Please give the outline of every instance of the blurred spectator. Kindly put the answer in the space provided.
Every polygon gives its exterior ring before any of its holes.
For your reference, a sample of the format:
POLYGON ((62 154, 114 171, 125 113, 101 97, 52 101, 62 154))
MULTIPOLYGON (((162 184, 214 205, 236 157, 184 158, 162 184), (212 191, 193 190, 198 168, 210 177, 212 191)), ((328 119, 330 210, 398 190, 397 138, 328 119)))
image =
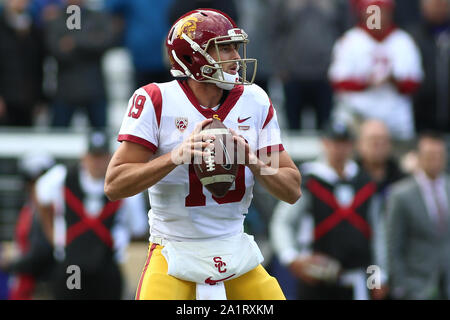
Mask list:
POLYGON ((218 10, 224 12, 229 16, 237 23, 239 24, 240 18, 237 8, 234 1, 224 0, 196 0, 188 1, 178 0, 174 0, 170 7, 169 16, 170 21, 172 24, 180 17, 184 14, 190 11, 200 8, 210 8, 218 10))
POLYGON ((64 6, 66 0, 31 0, 29 10, 33 18, 33 20, 38 27, 42 28, 46 20, 50 18, 55 13, 64 6))
POLYGON ((329 76, 335 91, 337 102, 335 116, 343 121, 359 123, 360 119, 375 118, 381 120, 386 123, 394 139, 402 141, 413 139, 415 133, 414 126, 411 94, 417 90, 422 79, 422 73, 420 53, 410 35, 394 26, 392 18, 394 7, 394 0, 359 0, 358 5, 360 16, 359 24, 348 31, 336 43, 333 50, 333 57, 329 72, 329 76), (371 5, 377 5, 380 9, 379 26, 370 23, 375 21, 373 14, 365 11, 371 5))
MULTIPOLYGON (((383 227, 375 219, 372 199, 377 187, 370 179, 366 172, 350 159, 353 147, 352 136, 348 128, 336 123, 327 130, 323 142, 325 159, 303 164, 302 172, 304 178, 303 197, 293 205, 280 203, 275 210, 271 225, 271 241, 281 262, 289 268, 291 272, 299 278, 299 299, 368 299, 366 268, 370 265, 379 264, 376 254, 381 251, 374 246, 383 243, 375 240, 384 233, 379 229, 383 227)), ((379 293, 373 297, 380 297, 379 293)))
POLYGON ((278 4, 279 0, 249 0, 245 1, 240 1, 236 3, 239 14, 240 23, 239 24, 248 35, 251 40, 247 46, 247 52, 248 56, 257 58, 257 70, 255 83, 262 87, 265 91, 268 91, 268 84, 275 70, 274 65, 274 60, 276 53, 273 46, 278 36, 274 29, 276 19, 273 18, 274 11, 278 4))
POLYGON ((426 81, 425 81, 415 97, 414 102, 415 116, 416 126, 419 131, 430 129, 443 130, 450 133, 450 0, 422 0, 421 4, 423 20, 411 29, 411 34, 415 39, 421 51, 426 81))
MULTIPOLYGON (((253 198, 248 213, 244 222, 246 227, 248 227, 248 233, 254 235, 255 240, 262 251, 265 258, 263 264, 266 269, 270 269, 273 255, 273 252, 268 233, 269 224, 274 208, 279 201, 271 195, 259 182, 255 182, 253 189, 253 198)), ((283 292, 286 297, 286 292, 283 292)))
MULTIPOLYGON (((87 152, 75 167, 67 167, 63 165, 58 165, 54 167, 38 180, 36 191, 42 222, 46 235, 54 247, 54 253, 57 260, 53 282, 54 298, 59 299, 120 299, 122 292, 122 275, 118 265, 125 259, 125 251, 133 231, 129 226, 129 219, 138 214, 146 216, 142 194, 119 201, 109 202, 104 194, 104 178, 110 158, 109 141, 106 135, 102 132, 93 132, 89 137, 89 144, 87 152), (69 290, 66 284, 68 276, 67 267, 71 265, 79 266, 81 273, 81 289, 69 290)), ((146 229, 146 223, 142 223, 143 227, 140 232, 146 229)))
POLYGON ((6 0, 3 9, 0 13, 0 124, 12 126, 31 126, 33 123, 33 117, 36 107, 44 102, 42 90, 42 82, 44 51, 44 46, 42 42, 42 35, 33 23, 31 17, 27 11, 29 0, 6 0))
MULTIPOLYGON (((401 28, 407 28, 415 24, 417 24, 420 18, 420 0, 395 0, 395 5, 396 9, 394 13, 394 21, 397 26, 401 28)), ((352 11, 355 16, 359 16, 359 3, 365 0, 350 0, 352 11)))
POLYGON ((395 298, 412 299, 450 299, 450 291, 450 177, 444 173, 446 165, 446 144, 441 136, 431 133, 426 133, 419 138, 418 145, 419 170, 412 176, 396 184, 390 196, 388 210, 388 238, 389 270, 392 292, 395 298))
POLYGON ((300 129, 302 112, 308 105, 314 109, 316 117, 316 128, 323 128, 329 117, 332 101, 332 91, 327 79, 327 70, 329 66, 332 49, 334 43, 341 33, 349 27, 348 23, 350 15, 348 0, 290 0, 288 1, 279 1, 278 7, 272 14, 271 20, 275 21, 275 31, 272 38, 268 38, 264 41, 276 40, 275 45, 276 58, 275 65, 284 84, 285 98, 285 108, 290 129, 300 129))
POLYGON ((0 264, 0 269, 16 275, 9 296, 9 300, 31 300, 36 292, 36 281, 41 280, 48 280, 51 274, 54 262, 51 246, 45 236, 39 221, 35 191, 35 184, 37 179, 54 165, 54 159, 49 155, 45 153, 37 153, 35 154, 27 154, 20 160, 19 169, 25 181, 25 189, 27 193, 27 199, 19 214, 16 225, 15 244, 18 249, 20 254, 18 258, 9 262, 3 261, 0 264))
POLYGON ((397 25, 401 28, 408 28, 419 23, 420 17, 420 0, 395 0, 396 9, 394 13, 394 20, 397 25))
MULTIPOLYGON (((2 272, 2 268, 0 268, 0 300, 7 300, 9 297, 10 288, 9 287, 9 274, 3 271, 2 272)), ((0 241, 0 263, 4 263, 2 262, 5 261, 4 250, 3 244, 0 241)))
POLYGON ((108 0, 104 2, 106 10, 119 18, 120 23, 123 34, 124 45, 130 52, 134 66, 135 84, 136 88, 140 87, 152 82, 163 82, 171 80, 164 61, 164 42, 170 27, 168 12, 170 5, 173 0, 108 0))
POLYGON ((404 177, 404 174, 401 170, 396 160, 392 154, 392 144, 389 130, 383 121, 376 120, 366 120, 360 127, 358 139, 357 150, 358 154, 357 159, 358 164, 366 171, 377 184, 377 193, 383 194, 383 199, 391 184, 404 177))
MULTIPOLYGON (((382 241, 376 247, 381 251, 377 253, 379 264, 386 270, 387 268, 387 261, 386 238, 385 232, 387 199, 392 185, 405 176, 397 161, 393 156, 391 138, 389 130, 383 122, 378 120, 367 120, 361 125, 357 143, 357 162, 360 167, 368 173, 371 178, 377 185, 377 190, 374 196, 373 203, 376 209, 374 211, 374 218, 378 224, 382 224, 383 227, 379 229, 383 234, 375 240, 382 241)), ((386 284, 381 290, 374 291, 373 295, 380 295, 379 299, 387 297, 388 288, 386 284)))
POLYGON ((92 127, 99 128, 105 127, 107 123, 107 103, 103 76, 102 71, 101 59, 106 50, 112 46, 115 35, 111 18, 105 13, 91 10, 84 7, 84 0, 66 0, 66 5, 76 5, 81 7, 81 29, 69 29, 66 23, 68 18, 64 7, 57 11, 53 8, 46 18, 45 28, 47 45, 51 55, 55 57, 58 63, 58 85, 52 108, 53 113, 52 126, 59 127, 65 127, 69 126, 73 115, 77 108, 84 108, 86 112, 92 127))

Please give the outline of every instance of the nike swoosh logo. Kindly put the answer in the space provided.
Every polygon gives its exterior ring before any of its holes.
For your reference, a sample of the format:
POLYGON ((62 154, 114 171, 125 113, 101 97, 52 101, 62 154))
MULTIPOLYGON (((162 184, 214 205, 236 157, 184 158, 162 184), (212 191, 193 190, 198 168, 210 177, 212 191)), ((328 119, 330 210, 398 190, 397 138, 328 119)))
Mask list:
POLYGON ((214 285, 218 282, 224 281, 234 276, 236 274, 233 274, 225 278, 217 280, 212 280, 211 277, 208 277, 205 281, 206 284, 214 285))
POLYGON ((246 122, 245 121, 251 118, 251 116, 243 119, 239 119, 241 118, 239 116, 237 121, 239 122, 238 123, 246 122))

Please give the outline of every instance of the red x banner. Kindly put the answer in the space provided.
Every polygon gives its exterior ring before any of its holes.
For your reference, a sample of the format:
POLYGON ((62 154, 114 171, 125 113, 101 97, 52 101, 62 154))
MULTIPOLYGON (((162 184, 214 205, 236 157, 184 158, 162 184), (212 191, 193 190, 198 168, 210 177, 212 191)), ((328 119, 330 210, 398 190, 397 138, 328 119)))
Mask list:
POLYGON ((333 193, 331 192, 314 179, 310 179, 307 185, 308 189, 320 200, 326 204, 334 210, 335 210, 332 214, 317 225, 314 232, 315 240, 320 238, 331 230, 343 220, 346 220, 363 233, 365 237, 370 238, 371 234, 371 230, 370 226, 356 211, 356 209, 366 202, 368 198, 374 194, 376 190, 376 186, 375 183, 371 182, 362 187, 355 195, 351 204, 349 207, 344 207, 340 206, 333 193))
POLYGON ((121 205, 121 201, 108 202, 96 218, 89 217, 81 201, 66 187, 65 190, 65 199, 69 207, 82 219, 67 229, 66 244, 70 244, 73 240, 92 228, 95 233, 108 247, 113 248, 113 240, 110 231, 101 222, 115 213, 121 205))

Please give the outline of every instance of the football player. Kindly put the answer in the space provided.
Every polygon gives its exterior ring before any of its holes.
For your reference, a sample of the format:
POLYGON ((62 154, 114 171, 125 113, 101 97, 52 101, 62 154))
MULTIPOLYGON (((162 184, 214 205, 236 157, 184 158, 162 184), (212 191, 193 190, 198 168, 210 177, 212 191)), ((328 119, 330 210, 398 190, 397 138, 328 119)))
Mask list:
POLYGON ((108 168, 105 184, 105 193, 112 200, 128 197, 148 189, 152 209, 149 213, 150 235, 149 253, 137 290, 136 299, 286 299, 278 283, 261 265, 262 256, 252 237, 243 232, 243 222, 252 198, 254 179, 258 180, 274 197, 293 204, 301 197, 301 174, 282 145, 276 113, 268 96, 260 87, 252 83, 256 72, 256 59, 246 59, 245 46, 248 41, 247 34, 225 13, 211 9, 197 9, 182 16, 174 24, 167 35, 166 46, 172 66, 171 74, 178 79, 165 83, 152 83, 137 89, 130 99, 118 137, 121 144, 113 156, 108 168), (233 186, 223 198, 216 198, 202 186, 193 169, 193 157, 205 155, 204 148, 210 146, 215 137, 200 132, 213 118, 219 119, 229 129, 235 142, 246 151, 246 163, 240 165, 233 186))

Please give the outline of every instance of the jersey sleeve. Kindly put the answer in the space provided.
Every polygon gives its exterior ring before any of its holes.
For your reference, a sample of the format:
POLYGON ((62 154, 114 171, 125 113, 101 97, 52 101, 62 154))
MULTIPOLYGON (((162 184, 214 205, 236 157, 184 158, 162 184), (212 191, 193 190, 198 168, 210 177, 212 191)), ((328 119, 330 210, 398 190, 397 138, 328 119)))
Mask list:
POLYGON ((423 77, 422 61, 420 51, 411 36, 405 32, 401 32, 398 37, 398 39, 392 49, 393 56, 392 67, 392 74, 401 93, 411 93, 418 89, 423 77))
POLYGON ((133 95, 130 99, 128 105, 119 133, 118 138, 118 142, 127 141, 137 143, 147 148, 153 152, 156 152, 159 142, 159 130, 162 108, 162 98, 160 89, 156 84, 152 83, 135 91, 133 95))
POLYGON ((361 68, 355 68, 355 60, 367 59, 363 56, 358 55, 359 49, 355 45, 360 44, 355 33, 349 31, 336 41, 333 47, 332 51, 330 67, 329 66, 328 75, 329 79, 334 89, 340 91, 359 91, 364 90, 367 86, 367 76, 362 72, 361 68))
POLYGON ((258 140, 257 156, 263 151, 267 153, 275 152, 279 152, 284 150, 281 140, 280 128, 278 123, 276 111, 269 98, 269 107, 265 109, 267 110, 263 116, 263 121, 262 125, 258 140))

